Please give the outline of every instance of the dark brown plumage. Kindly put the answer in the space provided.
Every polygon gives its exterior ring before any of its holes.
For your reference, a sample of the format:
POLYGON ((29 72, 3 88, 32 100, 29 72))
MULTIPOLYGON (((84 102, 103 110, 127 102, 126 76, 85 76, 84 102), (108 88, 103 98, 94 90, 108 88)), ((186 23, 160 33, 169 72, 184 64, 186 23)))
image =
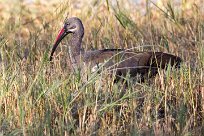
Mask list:
POLYGON ((155 75, 157 72, 158 68, 164 69, 168 63, 172 66, 179 67, 181 62, 181 58, 173 55, 161 52, 132 52, 127 50, 121 49, 106 49, 102 50, 88 51, 86 52, 82 50, 81 45, 82 40, 84 33, 84 28, 82 23, 81 20, 75 17, 73 17, 66 20, 64 26, 58 35, 54 45, 51 52, 50 61, 51 61, 54 53, 57 47, 60 42, 67 34, 71 34, 72 35, 70 40, 68 43, 70 59, 71 64, 73 69, 76 70, 81 69, 83 73, 84 71, 85 73, 84 67, 88 66, 90 67, 92 72, 96 71, 98 68, 102 66, 111 71, 115 71, 117 76, 125 75, 129 72, 131 76, 136 76, 138 73, 142 76, 146 74, 150 71, 151 71, 151 75, 155 75))

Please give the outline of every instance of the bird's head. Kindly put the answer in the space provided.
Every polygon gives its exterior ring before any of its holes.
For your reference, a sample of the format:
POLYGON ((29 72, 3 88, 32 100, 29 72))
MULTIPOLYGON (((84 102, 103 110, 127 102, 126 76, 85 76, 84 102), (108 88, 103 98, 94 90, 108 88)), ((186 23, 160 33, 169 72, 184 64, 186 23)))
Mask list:
POLYGON ((83 38, 84 32, 84 28, 82 23, 80 19, 76 17, 71 17, 73 18, 69 18, 65 20, 63 28, 61 29, 56 39, 53 47, 52 50, 50 58, 50 62, 52 59, 52 57, 57 47, 63 38, 67 35, 71 33, 75 35, 75 37, 82 38, 83 38))

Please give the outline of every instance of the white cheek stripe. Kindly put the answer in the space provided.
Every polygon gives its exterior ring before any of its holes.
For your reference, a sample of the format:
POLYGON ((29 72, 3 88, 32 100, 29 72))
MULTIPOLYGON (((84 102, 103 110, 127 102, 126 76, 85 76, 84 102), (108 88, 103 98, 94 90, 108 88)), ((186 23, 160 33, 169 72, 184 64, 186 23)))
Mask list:
POLYGON ((75 28, 71 29, 69 29, 69 31, 73 32, 78 29, 77 28, 76 26, 75 28))

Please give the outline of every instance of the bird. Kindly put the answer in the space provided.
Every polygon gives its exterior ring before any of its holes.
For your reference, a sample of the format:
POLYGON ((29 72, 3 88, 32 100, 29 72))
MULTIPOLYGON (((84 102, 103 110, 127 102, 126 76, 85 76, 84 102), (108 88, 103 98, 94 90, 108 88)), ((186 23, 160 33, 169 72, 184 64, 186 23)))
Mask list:
POLYGON ((82 72, 81 75, 87 74, 87 68, 92 72, 98 71, 101 67, 109 70, 110 74, 114 74, 117 78, 116 80, 120 79, 128 74, 132 77, 139 75, 142 79, 147 73, 151 73, 149 77, 155 76, 158 72, 158 69, 166 69, 167 65, 171 64, 169 65, 179 68, 182 61, 180 57, 170 54, 162 52, 149 51, 139 52, 131 51, 127 49, 106 49, 96 50, 84 51, 82 47, 82 41, 84 34, 84 27, 82 21, 77 17, 65 18, 64 25, 57 36, 50 54, 50 61, 52 61, 54 53, 56 49, 60 43, 67 35, 71 35, 67 43, 69 56, 69 60, 71 65, 71 69, 74 71, 78 71, 82 72))

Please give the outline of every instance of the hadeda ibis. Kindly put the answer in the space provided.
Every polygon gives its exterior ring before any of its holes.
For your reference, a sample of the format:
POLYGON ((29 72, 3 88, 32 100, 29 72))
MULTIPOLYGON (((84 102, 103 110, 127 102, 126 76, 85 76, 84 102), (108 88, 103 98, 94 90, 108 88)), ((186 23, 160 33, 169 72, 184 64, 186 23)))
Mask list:
POLYGON ((115 73, 117 77, 124 76, 128 73, 132 76, 141 75, 142 78, 146 73, 151 73, 151 76, 156 74, 158 70, 158 68, 165 69, 166 65, 169 64, 172 66, 179 67, 181 62, 182 61, 180 57, 165 53, 161 52, 136 52, 130 51, 123 49, 108 49, 89 51, 83 51, 82 48, 82 41, 84 34, 84 27, 81 20, 80 19, 76 17, 71 17, 73 18, 66 19, 63 27, 59 33, 57 37, 51 52, 50 58, 50 62, 52 60, 54 52, 61 41, 66 35, 71 34, 71 36, 67 44, 69 48, 70 62, 72 66, 73 69, 76 70, 83 69, 86 64, 92 70, 90 71, 95 71, 98 67, 102 67, 110 70, 111 71, 115 71, 115 73))

